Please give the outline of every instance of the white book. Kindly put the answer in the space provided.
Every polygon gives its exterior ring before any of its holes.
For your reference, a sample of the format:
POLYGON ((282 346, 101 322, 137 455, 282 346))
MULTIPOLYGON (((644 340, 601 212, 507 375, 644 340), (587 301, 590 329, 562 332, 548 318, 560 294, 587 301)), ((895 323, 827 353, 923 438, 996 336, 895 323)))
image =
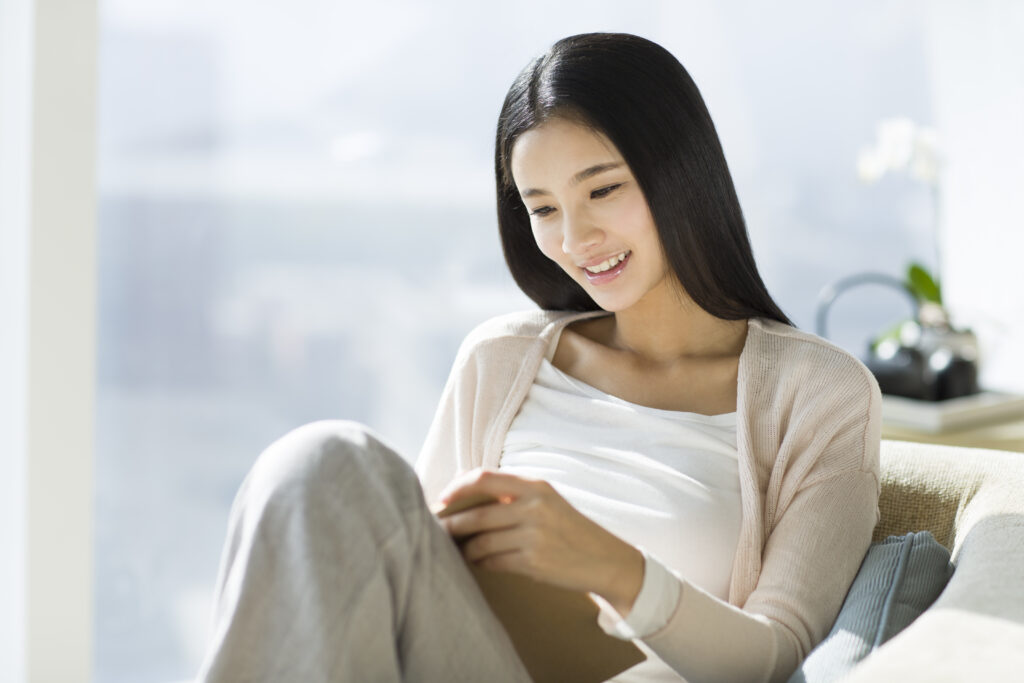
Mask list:
POLYGON ((1024 418, 1024 396, 995 392, 982 392, 973 395, 933 402, 888 395, 883 395, 882 414, 883 423, 888 426, 906 428, 930 434, 936 434, 948 431, 965 429, 991 423, 1009 421, 1024 418))

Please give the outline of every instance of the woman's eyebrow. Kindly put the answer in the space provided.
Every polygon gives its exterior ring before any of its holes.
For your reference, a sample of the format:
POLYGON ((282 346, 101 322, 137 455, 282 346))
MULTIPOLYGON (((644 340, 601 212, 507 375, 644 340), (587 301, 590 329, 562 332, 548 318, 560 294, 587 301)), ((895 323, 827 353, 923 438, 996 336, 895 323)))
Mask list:
MULTIPOLYGON (((624 162, 607 162, 591 166, 579 172, 573 176, 570 185, 576 185, 585 180, 601 173, 621 167, 624 162)), ((540 195, 546 195, 550 194, 548 191, 534 188, 529 188, 520 193, 523 198, 540 195)))

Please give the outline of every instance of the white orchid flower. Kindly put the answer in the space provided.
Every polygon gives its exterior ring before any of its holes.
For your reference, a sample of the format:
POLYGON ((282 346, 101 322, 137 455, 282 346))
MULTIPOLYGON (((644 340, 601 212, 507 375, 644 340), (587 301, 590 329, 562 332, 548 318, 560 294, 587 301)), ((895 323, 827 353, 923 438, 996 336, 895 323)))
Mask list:
POLYGON ((935 184, 938 180, 940 162, 936 132, 931 128, 920 128, 915 139, 914 151, 910 167, 910 174, 915 178, 930 184, 935 184))
POLYGON ((918 127, 910 118, 900 117, 881 121, 877 127, 875 144, 860 151, 857 161, 858 177, 865 183, 874 183, 890 171, 908 171, 912 177, 932 185, 937 184, 939 171, 939 158, 937 136, 933 128, 918 127))

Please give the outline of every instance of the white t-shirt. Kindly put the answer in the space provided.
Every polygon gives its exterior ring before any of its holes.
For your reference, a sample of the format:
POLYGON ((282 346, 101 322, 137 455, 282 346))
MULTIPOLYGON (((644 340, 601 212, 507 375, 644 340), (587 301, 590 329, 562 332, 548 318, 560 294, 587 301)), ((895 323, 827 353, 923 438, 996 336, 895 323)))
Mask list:
MULTIPOLYGON (((527 397, 508 430, 498 469, 519 475, 547 480, 575 509, 645 553, 645 570, 642 588, 627 619, 623 621, 608 603, 594 595, 602 610, 598 621, 607 633, 630 639, 650 635, 666 624, 679 600, 680 577, 725 601, 739 537, 741 510, 735 413, 710 416, 649 408, 614 397, 561 372, 545 358, 527 397)), ((683 680, 640 641, 635 642, 649 658, 613 680, 625 683, 683 680)))

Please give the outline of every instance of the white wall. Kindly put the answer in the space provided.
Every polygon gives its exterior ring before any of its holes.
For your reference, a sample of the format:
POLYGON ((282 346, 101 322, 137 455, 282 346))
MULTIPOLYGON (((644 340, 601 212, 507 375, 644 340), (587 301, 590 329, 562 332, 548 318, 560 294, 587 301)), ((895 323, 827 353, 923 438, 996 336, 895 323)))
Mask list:
POLYGON ((96 0, 0 0, 0 288, 0 496, 0 551, 0 681, 76 683, 90 681, 92 672, 93 496, 93 433, 95 389, 95 205, 96 0))
POLYGON ((985 388, 1024 393, 1024 202, 1024 86, 1024 3, 1001 0, 976 0, 970 3, 943 1, 929 7, 929 51, 935 118, 947 161, 942 180, 942 233, 944 294, 957 322, 972 327, 978 336, 982 355, 982 384, 985 388))
POLYGON ((0 0, 0 558, 0 645, 0 681, 22 681, 25 675, 24 602, 25 496, 25 471, 23 454, 25 450, 25 382, 27 310, 27 267, 28 147, 30 132, 29 84, 31 20, 28 2, 21 0, 0 0))

